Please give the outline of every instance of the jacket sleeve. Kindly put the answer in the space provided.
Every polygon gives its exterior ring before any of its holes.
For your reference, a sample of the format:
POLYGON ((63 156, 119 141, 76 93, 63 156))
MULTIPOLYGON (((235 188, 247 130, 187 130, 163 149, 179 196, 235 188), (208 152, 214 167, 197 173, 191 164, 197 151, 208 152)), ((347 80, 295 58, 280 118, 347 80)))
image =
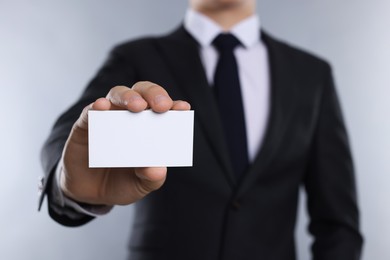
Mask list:
POLYGON ((48 194, 48 208, 50 216, 56 221, 67 226, 78 226, 86 223, 93 219, 93 217, 86 215, 76 218, 69 218, 65 212, 69 212, 70 208, 64 208, 64 212, 60 213, 58 205, 54 205, 54 199, 52 198, 51 185, 53 176, 57 165, 61 157, 63 148, 73 125, 81 113, 84 107, 101 97, 105 97, 111 88, 118 85, 125 85, 131 87, 135 82, 135 73, 130 63, 121 54, 120 48, 116 47, 110 54, 108 59, 99 71, 96 76, 90 83, 76 103, 69 108, 66 112, 61 115, 55 123, 48 138, 44 144, 41 153, 41 160, 45 175, 41 182, 41 193, 39 199, 39 209, 41 208, 44 197, 48 194))
POLYGON ((359 230, 359 213, 358 209, 353 165, 347 136, 338 99, 336 93, 331 73, 330 67, 327 66, 323 88, 321 104, 319 112, 318 120, 311 150, 308 170, 305 179, 305 187, 307 192, 308 210, 310 217, 309 230, 315 238, 312 246, 313 258, 316 260, 324 259, 331 260, 353 260, 360 259, 361 249, 363 240, 359 230))

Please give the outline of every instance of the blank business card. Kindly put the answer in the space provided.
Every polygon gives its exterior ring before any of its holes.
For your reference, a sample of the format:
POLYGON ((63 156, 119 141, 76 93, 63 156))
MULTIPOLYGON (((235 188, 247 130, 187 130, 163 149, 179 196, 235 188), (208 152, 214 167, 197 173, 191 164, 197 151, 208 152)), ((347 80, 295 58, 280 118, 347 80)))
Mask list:
POLYGON ((171 167, 186 166, 192 166, 193 148, 193 135, 194 111, 169 111, 161 114, 148 110, 137 113, 116 110, 116 111, 88 111, 89 129, 89 168, 95 168, 118 167, 152 167, 167 166, 171 167))

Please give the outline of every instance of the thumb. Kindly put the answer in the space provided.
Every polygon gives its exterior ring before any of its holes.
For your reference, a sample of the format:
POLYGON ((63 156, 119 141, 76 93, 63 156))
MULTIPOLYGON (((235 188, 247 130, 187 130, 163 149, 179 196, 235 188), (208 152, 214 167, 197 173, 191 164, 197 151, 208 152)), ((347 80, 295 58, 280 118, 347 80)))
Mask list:
POLYGON ((167 168, 165 167, 146 167, 144 168, 135 168, 135 174, 138 178, 138 191, 144 196, 153 191, 158 189, 164 184, 166 177, 167 172, 167 168))

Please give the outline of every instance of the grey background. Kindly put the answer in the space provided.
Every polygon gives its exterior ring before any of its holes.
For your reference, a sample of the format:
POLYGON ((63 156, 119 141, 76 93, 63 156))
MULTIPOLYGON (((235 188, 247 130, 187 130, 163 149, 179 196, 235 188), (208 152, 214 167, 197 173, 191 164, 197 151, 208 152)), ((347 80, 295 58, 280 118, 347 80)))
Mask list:
MULTIPOLYGON (((65 228, 53 222, 48 216, 45 202, 41 213, 37 213, 37 181, 42 172, 39 161, 39 150, 56 117, 76 99, 102 62, 113 45, 126 39, 143 35, 167 32, 181 21, 188 2, 183 0, 154 1, 150 0, 85 1, 19 0, 0 0, 0 158, 1 162, 0 203, 0 259, 123 259, 126 254, 126 244, 129 234, 133 206, 118 207, 110 214, 80 228, 65 228)), ((362 229, 366 239, 363 259, 390 260, 390 237, 389 172, 390 124, 389 113, 390 59, 390 2, 386 0, 326 0, 261 0, 258 7, 263 26, 274 35, 326 58, 332 63, 340 97, 350 135, 356 167, 362 218, 362 229)), ((297 235, 299 259, 309 259, 308 248, 311 239, 306 232, 307 217, 301 203, 297 235)))

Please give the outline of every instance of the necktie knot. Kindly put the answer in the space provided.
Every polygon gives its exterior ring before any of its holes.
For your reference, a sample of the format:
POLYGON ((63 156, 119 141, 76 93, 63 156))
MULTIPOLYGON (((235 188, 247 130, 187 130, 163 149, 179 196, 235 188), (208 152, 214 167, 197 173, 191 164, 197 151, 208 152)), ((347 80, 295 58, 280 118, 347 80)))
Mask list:
POLYGON ((221 33, 213 40, 213 44, 217 49, 219 52, 232 51, 239 45, 241 45, 241 42, 233 35, 229 33, 221 33))

